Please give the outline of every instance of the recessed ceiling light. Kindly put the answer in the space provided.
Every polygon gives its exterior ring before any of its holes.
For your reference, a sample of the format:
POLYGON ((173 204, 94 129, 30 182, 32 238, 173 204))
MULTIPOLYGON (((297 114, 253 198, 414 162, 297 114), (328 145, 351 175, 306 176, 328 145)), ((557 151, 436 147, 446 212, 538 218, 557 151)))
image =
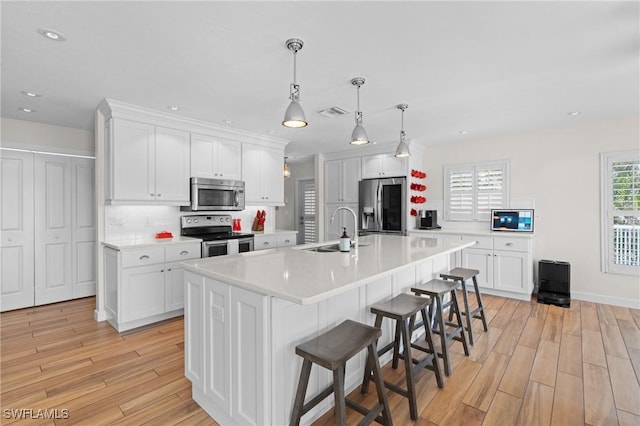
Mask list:
POLYGON ((44 37, 45 37, 51 40, 58 41, 64 41, 67 39, 64 35, 57 31, 50 29, 38 29, 37 31, 44 37))
POLYGON ((29 91, 21 91, 22 94, 29 97, 41 97, 41 94, 35 92, 29 91))
POLYGON ((576 116, 580 115, 580 112, 578 111, 571 111, 573 112, 569 112, 568 115, 571 116, 576 116))
POLYGON ((29 108, 21 107, 20 106, 19 110, 24 112, 27 113, 32 113, 37 111, 34 110, 29 108))
POLYGON ((221 121, 224 123, 227 124, 231 124, 234 122, 231 120, 226 119, 221 121))
POLYGON ((170 110, 174 111, 178 111, 180 108, 177 106, 169 106, 170 110))
POLYGON ((467 130, 463 130, 459 132, 460 135, 464 135, 468 134, 468 131, 467 130))

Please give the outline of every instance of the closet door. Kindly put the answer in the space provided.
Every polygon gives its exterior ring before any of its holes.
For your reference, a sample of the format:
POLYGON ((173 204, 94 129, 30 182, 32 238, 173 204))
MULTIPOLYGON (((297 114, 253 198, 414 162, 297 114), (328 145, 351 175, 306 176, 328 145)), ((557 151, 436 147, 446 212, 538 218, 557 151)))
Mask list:
POLYGON ((0 229, 1 233, 0 244, 0 310, 3 311, 22 308, 34 305, 34 164, 34 153, 5 150, 0 150, 0 229))
POLYGON ((72 176, 72 224, 73 228, 72 243, 73 274, 72 278, 73 286, 73 299, 96 295, 96 270, 95 266, 96 248, 94 178, 94 160, 89 158, 75 158, 71 161, 73 165, 72 176))
POLYGON ((39 305, 71 299, 73 295, 72 276, 72 235, 71 212, 71 196, 72 158, 59 155, 36 154, 35 167, 35 304, 39 305))

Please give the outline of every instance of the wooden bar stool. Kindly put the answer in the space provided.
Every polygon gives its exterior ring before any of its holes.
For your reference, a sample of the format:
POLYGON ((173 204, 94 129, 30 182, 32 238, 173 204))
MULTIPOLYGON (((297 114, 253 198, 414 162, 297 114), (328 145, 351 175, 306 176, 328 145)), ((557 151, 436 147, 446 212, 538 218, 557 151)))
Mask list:
MULTIPOLYGON (((418 417, 414 375, 424 368, 434 371, 439 388, 444 387, 443 379, 437 357, 438 358, 428 320, 426 309, 430 302, 428 299, 408 294, 401 294, 389 300, 373 305, 369 310, 376 315, 375 328, 380 329, 384 317, 389 318, 396 321, 395 328, 395 339, 384 347, 378 350, 378 357, 393 349, 393 369, 397 368, 399 358, 403 359, 405 367, 406 389, 400 387, 384 380, 384 385, 389 389, 403 396, 408 399, 411 419, 415 421, 418 417), (414 328, 415 319, 418 312, 420 312, 424 323, 426 348, 411 342, 411 332, 414 328), (427 353, 426 357, 420 360, 413 359, 411 348, 420 350, 427 353), (400 344, 402 345, 404 351, 400 354, 400 344)), ((372 376, 370 365, 365 371, 361 392, 366 393, 372 376)))
POLYGON ((451 340, 461 341, 464 349, 465 355, 469 356, 469 348, 460 313, 456 290, 461 284, 457 281, 447 281, 439 279, 435 279, 410 289, 417 295, 428 295, 431 299, 430 310, 435 316, 435 322, 432 327, 432 332, 440 336, 441 344, 441 352, 437 355, 443 358, 444 368, 445 373, 448 377, 451 373, 448 345, 451 340), (452 309, 456 322, 445 321, 444 310, 447 308, 452 309), (442 298, 448 293, 450 294, 450 300, 445 303, 442 298), (447 327, 452 327, 448 331, 447 327))
MULTIPOLYGON (((474 269, 460 268, 455 268, 448 272, 440 274, 441 279, 458 281, 461 285, 465 311, 461 311, 461 314, 465 316, 467 325, 466 328, 469 338, 469 343, 473 346, 474 340, 472 326, 472 318, 481 319, 485 332, 488 331, 488 327, 485 315, 484 307, 476 278, 480 271, 474 269), (470 311, 468 295, 465 282, 470 278, 472 279, 478 307, 470 311)), ((449 315, 449 320, 453 319, 451 311, 449 315)))
POLYGON ((376 341, 381 335, 381 331, 377 328, 350 320, 346 320, 336 327, 313 339, 301 344, 296 347, 296 354, 303 358, 303 362, 292 414, 290 425, 299 425, 301 417, 332 393, 335 399, 335 413, 336 425, 346 425, 346 405, 366 416, 359 423, 368 424, 374 421, 386 425, 392 425, 391 415, 381 376, 380 366, 376 348, 376 341), (366 348, 368 352, 367 366, 373 370, 373 377, 378 396, 378 403, 370 409, 347 399, 345 393, 345 370, 347 361, 366 348), (333 384, 318 394, 305 404, 304 401, 313 362, 333 372, 333 384))

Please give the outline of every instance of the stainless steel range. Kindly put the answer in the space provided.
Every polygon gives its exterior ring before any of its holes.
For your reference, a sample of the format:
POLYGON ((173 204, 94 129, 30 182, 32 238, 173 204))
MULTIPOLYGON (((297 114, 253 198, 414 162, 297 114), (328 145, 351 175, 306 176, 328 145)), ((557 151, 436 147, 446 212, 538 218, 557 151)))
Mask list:
POLYGON ((232 215, 222 214, 208 214, 206 215, 190 215, 181 217, 181 235, 202 239, 201 258, 254 251, 254 234, 232 232, 232 215))

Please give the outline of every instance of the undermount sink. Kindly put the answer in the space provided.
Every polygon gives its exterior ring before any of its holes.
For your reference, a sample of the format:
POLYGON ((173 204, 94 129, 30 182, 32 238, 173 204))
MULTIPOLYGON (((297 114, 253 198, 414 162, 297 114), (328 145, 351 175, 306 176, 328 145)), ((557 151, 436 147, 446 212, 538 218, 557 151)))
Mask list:
POLYGON ((311 251, 315 252, 324 253, 339 252, 339 245, 337 244, 330 244, 332 245, 327 245, 304 249, 306 251, 311 251))

